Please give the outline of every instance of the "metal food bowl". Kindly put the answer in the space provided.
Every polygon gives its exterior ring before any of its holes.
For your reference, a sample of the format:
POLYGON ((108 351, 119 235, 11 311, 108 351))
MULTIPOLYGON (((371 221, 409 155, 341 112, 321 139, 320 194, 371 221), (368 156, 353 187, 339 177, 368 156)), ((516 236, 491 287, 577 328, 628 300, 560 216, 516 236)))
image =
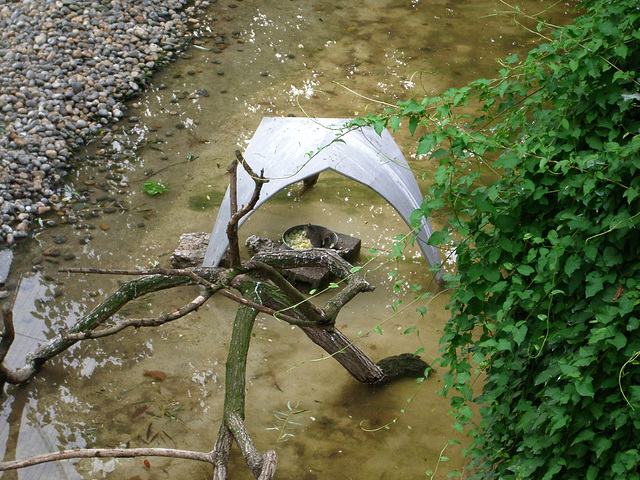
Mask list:
POLYGON ((301 250, 307 248, 334 248, 338 241, 338 235, 333 231, 325 227, 317 225, 309 225, 315 229, 325 242, 328 238, 327 246, 316 247, 310 246, 302 247, 290 244, 291 239, 291 235, 300 232, 300 237, 306 238, 303 233, 306 225, 297 225, 287 229, 282 236, 282 240, 285 247, 292 250, 301 250))

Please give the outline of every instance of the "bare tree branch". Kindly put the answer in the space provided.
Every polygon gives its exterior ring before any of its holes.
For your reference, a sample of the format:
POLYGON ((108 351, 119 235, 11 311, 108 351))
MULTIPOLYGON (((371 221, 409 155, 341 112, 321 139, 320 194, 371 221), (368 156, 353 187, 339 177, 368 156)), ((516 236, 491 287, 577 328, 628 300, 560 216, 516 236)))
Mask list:
POLYGON ((166 313, 150 319, 128 319, 111 326, 98 331, 90 330, 85 332, 66 334, 65 338, 72 341, 100 338, 112 335, 121 331, 128 327, 133 327, 137 328, 144 327, 156 327, 183 317, 192 312, 196 311, 210 298, 216 293, 214 292, 209 292, 205 295, 201 295, 197 297, 188 304, 170 313, 166 313))
POLYGON ((237 443, 241 450, 246 463, 256 478, 259 476, 262 470, 263 462, 263 458, 256 448, 243 420, 237 412, 230 412, 225 419, 226 424, 232 433, 237 443))
POLYGON ((238 211, 237 196, 237 167, 238 161, 234 160, 226 169, 230 176, 229 184, 230 202, 230 220, 227 226, 227 235, 229 242, 229 246, 230 262, 232 266, 240 264, 240 259, 238 235, 238 230, 237 219, 235 222, 231 221, 235 218, 238 211))
POLYGON ((359 274, 352 272, 353 266, 330 249, 311 249, 310 250, 294 251, 261 252, 255 255, 252 260, 280 268, 289 268, 320 264, 327 267, 337 277, 346 280, 345 288, 330 299, 324 308, 325 316, 325 323, 333 324, 341 308, 359 293, 373 291, 375 287, 368 283, 359 274))
POLYGON ((233 441, 233 437, 230 431, 224 422, 221 423, 218 436, 214 450, 215 454, 215 464, 213 480, 227 480, 228 458, 229 460, 230 451, 233 441))
POLYGON ((6 368, 4 364, 4 360, 15 338, 15 331, 13 323, 13 312, 6 306, 2 311, 2 316, 4 327, 1 337, 0 344, 0 396, 3 392, 5 383, 11 377, 13 372, 6 368))
POLYGON ((249 307, 260 312, 273 316, 273 317, 284 321, 292 325, 301 326, 318 326, 318 323, 312 320, 307 320, 289 315, 280 310, 275 310, 266 306, 248 300, 240 296, 238 296, 226 290, 220 290, 219 294, 238 303, 249 307))
POLYGON ((273 450, 269 450, 264 453, 263 459, 263 467, 258 480, 269 480, 273 479, 276 471, 277 463, 277 453, 273 450))
POLYGON ((266 263, 258 261, 252 259, 244 264, 248 271, 255 269, 259 270, 267 276, 277 287, 291 299, 295 307, 297 307, 307 316, 313 320, 317 324, 328 324, 325 312, 321 309, 313 304, 309 298, 305 296, 289 282, 274 268, 266 263))
POLYGON ((229 249, 231 260, 231 265, 235 266, 240 264, 240 260, 238 236, 238 222, 251 211, 255 206, 260 197, 261 190, 264 183, 269 182, 264 177, 264 171, 263 169, 258 177, 244 159, 240 151, 236 150, 235 154, 237 159, 232 162, 227 169, 230 174, 230 184, 229 188, 230 198, 230 219, 227 225, 227 235, 229 242, 229 249), (240 163, 253 180, 255 184, 254 190, 250 201, 240 209, 238 209, 237 196, 237 164, 240 163))
POLYGON ((3 362, 15 338, 15 331, 13 323, 13 314, 11 310, 5 307, 2 312, 2 316, 4 328, 3 332, 1 336, 0 345, 0 363, 3 362))
POLYGON ((0 462, 0 471, 12 470, 40 464, 68 459, 79 458, 126 458, 146 456, 158 456, 194 460, 213 464, 215 460, 213 452, 208 453, 185 450, 158 448, 126 448, 104 449, 88 449, 68 450, 60 452, 34 456, 26 459, 4 462, 0 462))
POLYGON ((135 270, 131 269, 107 269, 85 268, 61 268, 57 271, 65 273, 75 273, 113 275, 136 275, 140 276, 157 275, 162 275, 176 277, 185 276, 193 279, 196 284, 200 284, 209 288, 214 288, 213 283, 201 275, 199 275, 192 269, 170 269, 164 268, 142 269, 135 270))
MULTIPOLYGON (((45 362, 66 350, 78 341, 66 336, 93 330, 108 320, 130 301, 156 291, 192 284, 193 280, 183 270, 179 270, 178 276, 174 276, 159 274, 150 274, 124 283, 111 295, 97 306, 88 314, 83 317, 72 327, 65 332, 61 332, 46 343, 42 344, 33 352, 27 355, 25 365, 15 370, 9 369, 4 364, 0 364, 0 379, 12 384, 20 384, 29 380, 45 362)), ((207 268, 209 269, 194 269, 193 273, 210 281, 218 282, 223 275, 229 272, 225 269, 207 268)))

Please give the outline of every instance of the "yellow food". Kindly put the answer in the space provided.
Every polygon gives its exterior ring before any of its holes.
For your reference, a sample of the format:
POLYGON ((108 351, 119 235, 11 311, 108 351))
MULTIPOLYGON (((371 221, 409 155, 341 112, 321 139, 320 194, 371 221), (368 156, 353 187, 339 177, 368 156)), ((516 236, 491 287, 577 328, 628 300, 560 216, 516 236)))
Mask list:
POLYGON ((297 250, 309 249, 313 247, 309 239, 304 235, 303 231, 299 230, 294 231, 289 233, 286 237, 286 242, 290 248, 297 250))

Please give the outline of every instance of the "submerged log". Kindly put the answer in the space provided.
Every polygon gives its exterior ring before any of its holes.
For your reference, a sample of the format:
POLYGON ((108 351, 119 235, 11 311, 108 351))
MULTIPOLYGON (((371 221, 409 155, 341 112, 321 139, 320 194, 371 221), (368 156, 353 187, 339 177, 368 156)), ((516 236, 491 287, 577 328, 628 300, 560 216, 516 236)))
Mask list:
POLYGON ((409 378, 417 378, 422 377, 427 378, 430 368, 429 364, 417 356, 409 353, 402 354, 385 358, 379 361, 377 365, 384 373, 384 382, 392 381, 396 379, 408 377, 409 378))

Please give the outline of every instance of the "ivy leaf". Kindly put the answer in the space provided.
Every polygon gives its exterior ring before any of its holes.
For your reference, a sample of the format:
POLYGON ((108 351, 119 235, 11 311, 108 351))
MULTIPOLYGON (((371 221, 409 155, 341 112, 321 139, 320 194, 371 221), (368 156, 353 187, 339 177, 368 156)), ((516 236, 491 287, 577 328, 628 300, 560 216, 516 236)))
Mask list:
POLYGON ((399 129, 401 121, 401 117, 399 115, 395 115, 389 118, 389 127, 393 130, 391 131, 395 132, 399 129))
POLYGON ((434 134, 430 133, 425 135, 420 138, 416 152, 416 155, 424 155, 429 154, 436 144, 436 139, 434 134))
POLYGON ((580 257, 576 254, 572 255, 572 257, 571 255, 565 264, 565 273, 569 276, 570 276, 581 267, 582 261, 580 257))
POLYGON ((587 285, 585 289, 585 295, 587 298, 592 297, 603 289, 603 280, 600 272, 591 272, 586 276, 587 285))
POLYGON ((575 382, 574 384, 577 392, 582 396, 593 398, 595 393, 592 384, 592 377, 588 377, 583 380, 575 382))
POLYGON ((371 121, 373 127, 375 132, 379 135, 381 135, 386 126, 386 124, 384 120, 376 116, 371 115, 367 115, 367 119, 371 121))
POLYGON ((508 64, 512 64, 518 62, 519 58, 517 54, 513 54, 511 55, 506 57, 505 59, 505 63, 508 64))
POLYGON ((521 345, 525 338, 528 331, 528 327, 524 324, 523 324, 518 327, 514 329, 512 333, 514 341, 518 346, 521 345))
POLYGON ((416 116, 411 116, 409 119, 409 130, 411 135, 415 135, 414 134, 419 124, 420 119, 416 116))
POLYGON ((495 268, 487 268, 483 273, 484 278, 486 278, 489 282, 494 283, 498 282, 501 278, 501 274, 499 269, 494 267, 495 268))
POLYGON ((520 274, 524 276, 528 276, 534 273, 535 271, 531 266, 527 265, 519 265, 516 269, 520 274))
POLYGON ((452 238, 449 234, 448 228, 444 230, 436 231, 429 237, 428 244, 433 246, 444 245, 448 244, 452 239, 452 238))

